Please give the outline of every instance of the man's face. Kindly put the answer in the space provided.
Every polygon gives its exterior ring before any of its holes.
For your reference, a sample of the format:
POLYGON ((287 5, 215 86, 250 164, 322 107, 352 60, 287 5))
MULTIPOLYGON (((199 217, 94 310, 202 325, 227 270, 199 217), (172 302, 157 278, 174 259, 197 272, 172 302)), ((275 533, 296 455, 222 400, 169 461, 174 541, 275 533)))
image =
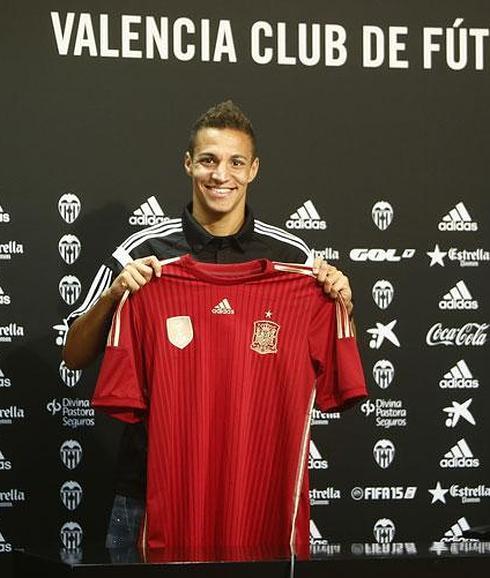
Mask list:
POLYGON ((226 215, 239 217, 244 214, 247 188, 249 183, 255 178, 259 165, 258 157, 253 158, 252 141, 246 133, 233 129, 205 128, 198 131, 196 136, 193 157, 187 152, 185 156, 184 166, 187 173, 192 179, 193 185, 193 210, 195 214, 213 219, 219 218, 226 215))

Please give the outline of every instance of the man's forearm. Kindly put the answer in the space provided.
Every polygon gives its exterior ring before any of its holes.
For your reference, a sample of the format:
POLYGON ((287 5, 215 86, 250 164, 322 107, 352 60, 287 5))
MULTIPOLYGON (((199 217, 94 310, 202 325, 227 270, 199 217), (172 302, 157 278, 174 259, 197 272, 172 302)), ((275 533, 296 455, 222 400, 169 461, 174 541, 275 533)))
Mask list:
POLYGON ((66 365, 71 369, 82 369, 91 364, 104 349, 106 340, 113 314, 118 303, 110 296, 109 292, 106 291, 97 302, 95 305, 73 322, 68 332, 65 346, 63 350, 63 359, 66 365))

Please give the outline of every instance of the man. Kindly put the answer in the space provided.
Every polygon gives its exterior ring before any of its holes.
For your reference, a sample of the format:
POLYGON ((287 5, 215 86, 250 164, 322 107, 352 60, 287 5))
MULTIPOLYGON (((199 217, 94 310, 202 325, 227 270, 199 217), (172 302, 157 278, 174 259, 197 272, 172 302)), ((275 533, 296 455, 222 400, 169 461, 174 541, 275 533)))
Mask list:
MULTIPOLYGON (((227 101, 213 107, 198 119, 192 128, 188 150, 185 154, 184 167, 192 182, 192 203, 185 208, 182 218, 148 228, 129 237, 113 254, 110 260, 100 268, 84 302, 69 318, 71 324, 63 354, 64 361, 72 370, 88 366, 103 351, 112 316, 123 294, 128 289, 133 293, 139 290, 155 276, 161 277, 160 260, 189 253, 198 261, 221 263, 233 263, 262 258, 280 261, 312 264, 311 252, 301 239, 285 231, 255 219, 246 203, 247 188, 257 175, 259 167, 254 131, 249 120, 233 102, 227 101)), ((116 494, 106 542, 108 548, 128 547, 136 541, 141 516, 144 510, 146 441, 144 428, 140 424, 127 427, 123 435, 118 463, 116 494)), ((340 293, 349 311, 352 312, 351 291, 347 277, 321 260, 314 262, 314 271, 326 294, 335 299, 340 293)))

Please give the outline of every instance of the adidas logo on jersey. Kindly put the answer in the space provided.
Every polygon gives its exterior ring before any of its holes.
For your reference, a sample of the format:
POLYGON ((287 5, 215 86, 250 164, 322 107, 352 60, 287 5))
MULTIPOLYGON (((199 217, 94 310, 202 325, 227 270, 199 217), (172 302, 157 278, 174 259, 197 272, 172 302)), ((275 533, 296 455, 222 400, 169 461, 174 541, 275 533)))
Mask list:
POLYGON ((5 293, 1 286, 0 289, 0 305, 10 305, 11 301, 11 299, 9 295, 5 294, 5 293))
POLYGON ((444 456, 440 462, 440 467, 452 469, 459 468, 475 468, 480 466, 479 459, 475 458, 474 457, 472 452, 464 438, 461 438, 444 456))
POLYGON ((323 459, 320 453, 313 440, 310 440, 310 447, 308 465, 308 469, 328 469, 328 464, 327 460, 323 459))
POLYGON ((463 358, 442 377, 439 383, 440 388, 446 389, 465 388, 479 388, 479 380, 474 378, 469 368, 463 358))
POLYGON ((478 309, 478 301, 473 299, 472 296, 463 280, 460 280, 449 292, 445 294, 439 302, 439 308, 445 310, 445 309, 454 310, 454 309, 461 310, 473 310, 478 309))
POLYGON ((3 209, 1 205, 0 206, 0 223, 9 223, 11 219, 10 216, 10 214, 3 209))
POLYGON ((443 217, 438 226, 439 231, 478 231, 478 223, 473 221, 466 208, 463 202, 460 202, 443 217))
POLYGON ((160 205, 155 196, 151 196, 135 210, 129 218, 129 224, 136 226, 150 226, 166 222, 170 220, 170 218, 164 216, 164 213, 160 205))
POLYGON ((322 220, 311 200, 307 200, 302 206, 297 209, 297 211, 290 215, 290 217, 286 222, 286 227, 289 229, 311 229, 326 230, 326 222, 322 220))
POLYGON ((216 305, 211 311, 215 314, 235 314, 235 311, 231 306, 228 300, 228 299, 225 298, 216 305))

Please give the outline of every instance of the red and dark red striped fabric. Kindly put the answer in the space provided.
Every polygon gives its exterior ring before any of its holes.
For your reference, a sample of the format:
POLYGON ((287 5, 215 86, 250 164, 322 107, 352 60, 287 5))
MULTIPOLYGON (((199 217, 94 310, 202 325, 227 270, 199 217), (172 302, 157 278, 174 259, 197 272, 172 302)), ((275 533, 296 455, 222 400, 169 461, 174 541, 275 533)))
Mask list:
POLYGON ((359 355, 344 306, 327 298, 307 268, 263 260, 231 265, 203 264, 186 256, 165 265, 162 276, 122 302, 115 315, 92 404, 125 421, 148 420, 148 452, 147 513, 143 534, 144 546, 161 560, 240 560, 296 556, 307 557, 309 549, 309 512, 307 462, 310 413, 314 397, 322 410, 335 411, 367 395, 359 355))

